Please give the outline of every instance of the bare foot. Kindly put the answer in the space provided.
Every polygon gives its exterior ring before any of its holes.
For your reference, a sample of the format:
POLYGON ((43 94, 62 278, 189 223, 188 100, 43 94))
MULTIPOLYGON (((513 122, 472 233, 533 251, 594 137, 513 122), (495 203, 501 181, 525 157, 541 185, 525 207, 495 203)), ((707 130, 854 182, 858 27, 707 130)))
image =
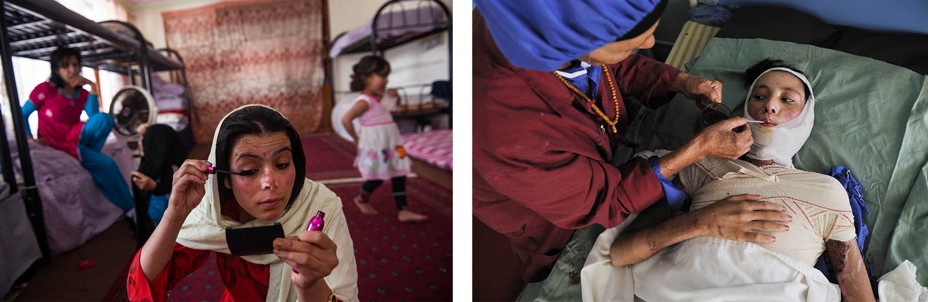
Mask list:
POLYGON ((420 222, 428 220, 428 216, 422 215, 405 209, 398 212, 398 220, 402 222, 420 222))
POLYGON ((363 214, 369 215, 373 215, 378 214, 378 211, 368 203, 363 203, 358 195, 353 200, 356 205, 363 214))

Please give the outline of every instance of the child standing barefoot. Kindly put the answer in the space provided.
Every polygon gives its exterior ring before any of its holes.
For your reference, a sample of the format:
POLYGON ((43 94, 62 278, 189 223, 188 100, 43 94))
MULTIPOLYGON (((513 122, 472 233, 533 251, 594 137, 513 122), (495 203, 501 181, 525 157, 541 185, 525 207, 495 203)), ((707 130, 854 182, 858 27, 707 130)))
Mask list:
MULTIPOLYGON (((358 146, 358 154, 355 162, 365 182, 361 187, 360 194, 354 197, 354 202, 364 214, 372 215, 379 212, 369 204, 370 195, 386 180, 390 178, 393 188, 393 196, 397 206, 398 218, 401 222, 412 222, 425 221, 429 217, 407 210, 406 190, 405 185, 406 176, 410 171, 410 161, 406 155, 398 127, 393 121, 391 113, 381 104, 391 66, 385 59, 374 55, 364 57, 354 66, 350 87, 352 91, 360 91, 361 93, 341 121, 358 146), (360 118, 360 128, 356 132, 351 120, 360 118)), ((389 90, 389 95, 396 97, 396 90, 389 90)))

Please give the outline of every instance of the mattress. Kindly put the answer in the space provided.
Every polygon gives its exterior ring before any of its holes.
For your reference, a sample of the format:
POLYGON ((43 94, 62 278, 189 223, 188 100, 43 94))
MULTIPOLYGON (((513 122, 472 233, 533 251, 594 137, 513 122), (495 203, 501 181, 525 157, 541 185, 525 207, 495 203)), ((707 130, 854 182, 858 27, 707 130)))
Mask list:
POLYGON ((404 141, 404 146, 408 155, 413 158, 424 161, 441 169, 451 171, 453 162, 452 157, 453 148, 452 139, 452 130, 435 130, 417 133, 403 135, 404 141))

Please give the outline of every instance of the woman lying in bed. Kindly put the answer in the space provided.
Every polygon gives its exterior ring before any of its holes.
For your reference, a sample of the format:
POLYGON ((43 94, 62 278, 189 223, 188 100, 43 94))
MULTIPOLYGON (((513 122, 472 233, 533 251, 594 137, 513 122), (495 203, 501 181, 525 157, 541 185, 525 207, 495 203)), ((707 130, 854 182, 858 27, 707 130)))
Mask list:
MULTIPOLYGON (((739 160, 726 160, 709 157, 681 171, 676 179, 692 202, 689 212, 653 226, 643 227, 639 224, 647 224, 644 214, 613 242, 610 253, 613 266, 623 266, 642 262, 671 246, 695 237, 708 236, 755 242, 761 247, 785 256, 794 267, 812 267, 825 250, 833 261, 843 298, 850 301, 873 300, 874 296, 855 238, 854 219, 845 190, 836 180, 826 175, 794 169, 791 160, 809 137, 814 119, 814 99, 810 83, 801 72, 780 62, 767 59, 747 70, 747 81, 750 85, 745 106, 745 116, 749 121, 754 140, 751 151, 739 160), (717 210, 722 207, 730 207, 735 202, 755 203, 754 211, 760 211, 769 218, 767 222, 744 220, 746 212, 717 210), (738 221, 756 232, 737 232, 721 228, 721 220, 738 221), (741 195, 742 200, 717 202, 732 195, 741 195), (717 207, 715 211, 700 210, 709 207, 717 207), (781 224, 768 221, 785 221, 781 224), (711 215, 706 213, 728 213, 711 215)), ((689 252, 702 252, 701 255, 681 254, 684 262, 699 258, 694 264, 717 265, 709 262, 729 262, 734 266, 765 266, 767 262, 755 262, 756 258, 733 259, 724 253, 705 255, 708 250, 685 249, 689 252)), ((761 273, 705 276, 714 281, 698 286, 721 287, 748 285, 739 282, 757 277, 761 273)), ((681 266, 667 266, 671 274, 681 266)), ((645 276, 643 271, 636 271, 634 277, 645 276)), ((755 291, 752 295, 760 295, 764 291, 755 291)), ((751 244, 737 243, 747 247, 751 244)))

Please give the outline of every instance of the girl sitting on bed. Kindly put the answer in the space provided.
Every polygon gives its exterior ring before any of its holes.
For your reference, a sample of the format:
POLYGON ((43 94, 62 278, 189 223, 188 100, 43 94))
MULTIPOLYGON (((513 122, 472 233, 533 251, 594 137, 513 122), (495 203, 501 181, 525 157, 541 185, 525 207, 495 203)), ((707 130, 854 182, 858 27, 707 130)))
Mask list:
POLYGON ((726 160, 709 157, 680 171, 677 178, 686 194, 692 198, 689 213, 674 217, 658 225, 642 228, 639 222, 647 223, 646 213, 615 240, 610 250, 611 261, 614 266, 630 265, 649 259, 663 249, 688 239, 700 236, 712 236, 744 241, 752 241, 767 249, 790 257, 811 267, 823 252, 828 252, 835 266, 842 295, 846 300, 873 300, 873 294, 855 237, 854 219, 845 190, 835 179, 826 175, 794 169, 791 160, 809 137, 813 125, 815 100, 810 83, 802 72, 777 60, 767 59, 746 70, 749 85, 745 108, 745 117, 758 123, 749 123, 755 141, 750 150, 741 160, 726 160), (739 203, 755 203, 754 211, 780 223, 744 220, 748 213, 736 211, 706 211, 701 209, 730 207, 737 202, 717 202, 727 197, 740 194, 749 199, 739 203), (738 232, 720 227, 723 221, 734 221, 753 228, 756 232, 738 232), (782 232, 774 236, 772 232, 782 232))
POLYGON ((409 210, 407 206, 405 181, 406 175, 410 173, 410 161, 405 152, 402 138, 389 110, 381 104, 390 71, 390 65, 385 59, 373 55, 362 58, 354 67, 350 86, 351 90, 361 92, 350 109, 346 112, 341 121, 347 131, 357 144, 358 153, 355 163, 365 181, 361 187, 359 195, 355 195, 354 202, 362 213, 370 215, 379 213, 369 203, 370 197, 374 190, 386 180, 391 180, 393 191, 393 197, 396 203, 398 220, 402 222, 413 222, 426 221, 428 217, 409 210), (352 122, 354 118, 359 118, 361 127, 356 131, 352 122))
POLYGON ((135 206, 127 183, 114 160, 100 152, 114 124, 113 116, 99 111, 99 96, 98 87, 93 81, 81 76, 81 55, 78 50, 61 46, 51 53, 50 58, 51 74, 48 81, 41 83, 34 88, 22 109, 26 134, 31 137, 31 130, 28 123, 29 116, 38 110, 38 135, 37 142, 67 153, 80 161, 82 165, 91 175, 95 184, 109 201, 125 211, 129 211, 135 206), (88 118, 86 122, 81 121, 81 110, 87 113, 88 118), (81 88, 86 85, 90 86, 90 92, 81 88))

